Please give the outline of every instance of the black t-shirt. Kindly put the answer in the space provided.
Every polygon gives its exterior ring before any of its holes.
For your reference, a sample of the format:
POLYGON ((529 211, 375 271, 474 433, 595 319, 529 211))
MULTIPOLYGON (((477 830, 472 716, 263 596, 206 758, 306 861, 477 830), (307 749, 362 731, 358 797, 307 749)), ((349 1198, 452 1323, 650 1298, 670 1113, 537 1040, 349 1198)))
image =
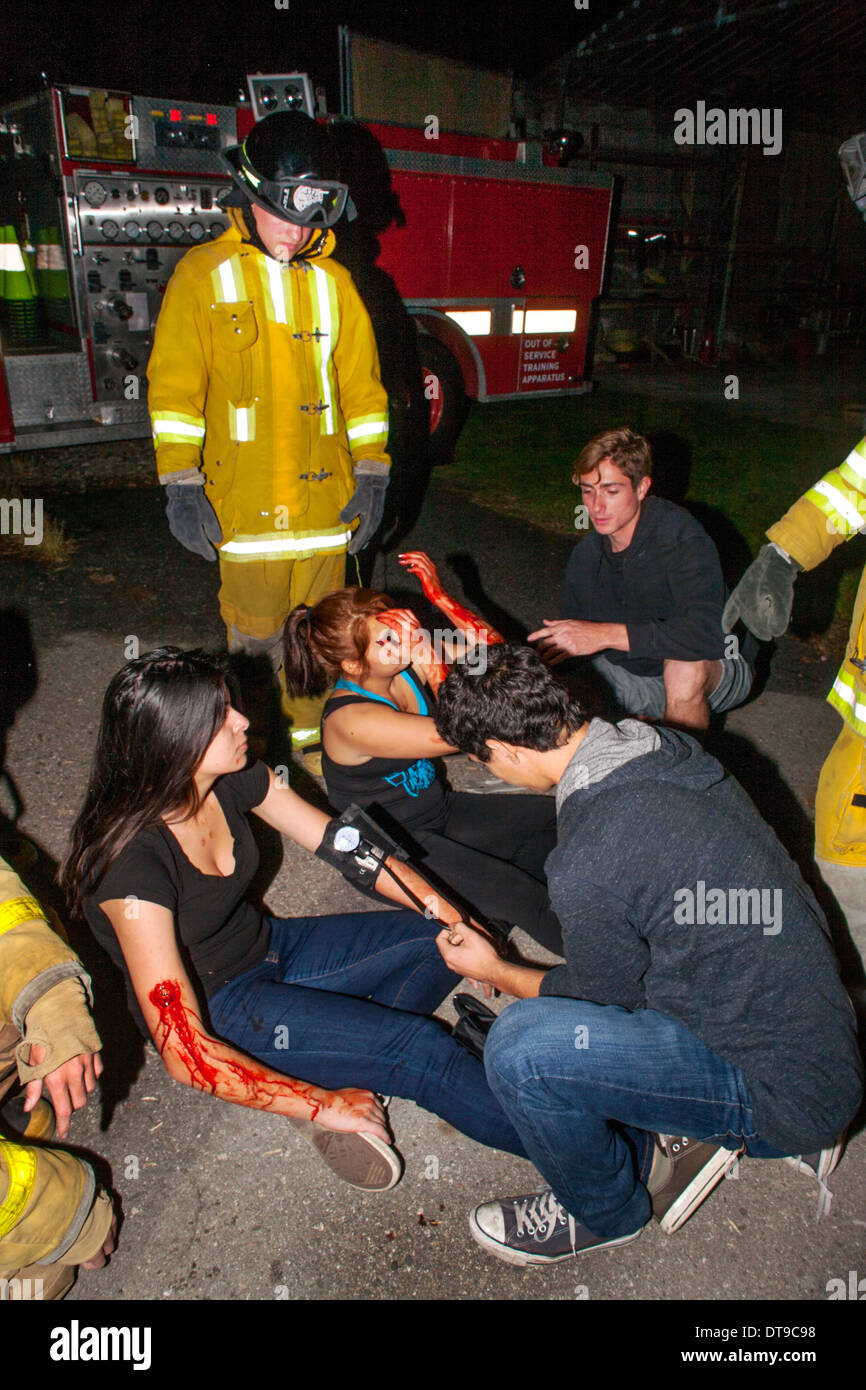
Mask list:
POLYGON ((270 783, 266 766, 259 761, 246 770, 221 776, 212 788, 223 811, 234 843, 235 870, 228 876, 205 874, 190 863, 172 832, 162 822, 139 832, 112 864, 95 891, 83 899, 84 914, 94 935, 124 975, 131 1010, 141 1028, 145 1028, 119 943, 112 926, 99 904, 107 900, 133 898, 163 906, 173 913, 182 958, 194 984, 199 983, 206 998, 262 960, 268 951, 269 927, 266 918, 244 897, 260 861, 246 813, 264 800, 270 783))

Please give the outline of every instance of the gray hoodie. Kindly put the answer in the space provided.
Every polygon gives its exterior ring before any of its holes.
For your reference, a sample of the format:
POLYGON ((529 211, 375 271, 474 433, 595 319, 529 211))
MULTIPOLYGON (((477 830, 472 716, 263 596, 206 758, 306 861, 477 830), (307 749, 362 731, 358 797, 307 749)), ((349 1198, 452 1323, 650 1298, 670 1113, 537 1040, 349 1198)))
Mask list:
POLYGON ((546 862, 551 902, 562 924, 566 963, 547 972, 540 991, 635 1009, 652 1008, 684 1022, 706 1046, 744 1072, 761 1138, 786 1152, 811 1152, 831 1142, 852 1118, 861 1097, 863 1074, 852 1007, 841 985, 823 914, 795 865, 737 782, 689 736, 627 719, 616 726, 594 719, 557 787, 557 846, 546 862))

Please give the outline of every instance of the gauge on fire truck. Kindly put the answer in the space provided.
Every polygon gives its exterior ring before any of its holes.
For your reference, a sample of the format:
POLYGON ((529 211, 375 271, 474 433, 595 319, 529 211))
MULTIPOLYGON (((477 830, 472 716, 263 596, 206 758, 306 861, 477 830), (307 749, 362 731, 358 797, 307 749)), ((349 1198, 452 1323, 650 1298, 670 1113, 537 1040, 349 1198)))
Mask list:
POLYGON ((169 235, 173 240, 178 241, 182 239, 184 235, 184 227, 182 223, 175 220, 168 224, 168 231, 169 235))
POLYGON ((161 223, 155 220, 152 220, 147 223, 147 233, 150 239, 154 241, 161 239, 163 231, 163 227, 161 223))
POLYGON ((166 205, 170 200, 169 191, 163 187, 156 187, 154 194, 155 201, 162 206, 166 205))
POLYGON ((124 223, 123 228, 124 235, 129 239, 133 240, 137 238, 141 230, 139 225, 135 220, 130 220, 124 223))
POLYGON ((83 195, 88 204, 93 207, 101 207, 106 200, 107 196, 107 191, 98 181, 90 181, 85 184, 83 191, 83 195))
POLYGON ((189 224, 188 230, 189 234, 193 241, 200 241, 204 235, 205 230, 202 224, 197 221, 195 221, 189 224))
POLYGON ((103 237, 109 240, 113 240, 117 238, 119 230, 118 225, 113 221, 109 219, 105 219, 101 224, 100 230, 103 237))

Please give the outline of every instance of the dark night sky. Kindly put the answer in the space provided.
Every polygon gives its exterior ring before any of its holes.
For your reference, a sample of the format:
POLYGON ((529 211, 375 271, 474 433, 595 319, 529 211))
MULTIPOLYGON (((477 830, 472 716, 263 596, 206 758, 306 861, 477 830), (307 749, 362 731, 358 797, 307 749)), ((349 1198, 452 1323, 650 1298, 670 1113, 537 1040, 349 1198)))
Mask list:
POLYGON ((37 88, 40 68, 46 70, 50 81, 113 87, 142 94, 212 101, 232 100, 247 71, 305 70, 327 86, 330 109, 338 107, 337 28, 342 22, 361 32, 426 51, 447 53, 482 66, 509 69, 523 76, 547 65, 620 7, 623 0, 591 0, 591 11, 577 11, 572 0, 535 0, 531 3, 509 4, 507 0, 322 0, 289 0, 289 10, 277 10, 272 0, 124 0, 39 0, 6 0, 4 26, 1 99, 22 96, 37 88))

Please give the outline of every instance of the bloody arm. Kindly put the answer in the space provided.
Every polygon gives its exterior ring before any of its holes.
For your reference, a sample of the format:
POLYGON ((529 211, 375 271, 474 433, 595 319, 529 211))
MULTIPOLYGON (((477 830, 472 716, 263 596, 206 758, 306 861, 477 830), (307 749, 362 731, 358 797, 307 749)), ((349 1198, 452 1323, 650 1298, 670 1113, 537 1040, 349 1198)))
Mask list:
POLYGON ((446 593, 433 563, 424 552, 408 552, 399 556, 399 563, 420 579, 425 596, 441 610, 457 629, 472 637, 479 643, 498 644, 504 640, 498 632, 446 593))
MULTIPOLYGON (((136 917, 127 921, 128 901, 116 898, 99 904, 114 928, 146 1023, 169 1074, 176 1080, 236 1104, 277 1113, 289 1119, 311 1120, 329 1129, 372 1132, 388 1142, 381 1103, 369 1091, 351 1089, 332 1091, 290 1077, 211 1035, 203 1025, 196 997, 178 951, 173 914, 166 908, 144 901, 136 901, 136 917)), ((263 1047, 274 1046, 278 1040, 263 1038, 263 1047)), ((291 1026, 289 1021, 287 1043, 291 1051, 291 1026)))
POLYGON ((200 1017, 189 1001, 179 980, 170 979, 157 982, 147 997, 160 1015, 154 1039, 164 1061, 171 1060, 185 1069, 191 1086, 258 1109, 280 1109, 279 1100, 296 1097, 304 1107, 282 1112, 315 1119, 322 1107, 323 1097, 319 1089, 296 1081, 256 1064, 213 1039, 203 1029, 200 1017))

